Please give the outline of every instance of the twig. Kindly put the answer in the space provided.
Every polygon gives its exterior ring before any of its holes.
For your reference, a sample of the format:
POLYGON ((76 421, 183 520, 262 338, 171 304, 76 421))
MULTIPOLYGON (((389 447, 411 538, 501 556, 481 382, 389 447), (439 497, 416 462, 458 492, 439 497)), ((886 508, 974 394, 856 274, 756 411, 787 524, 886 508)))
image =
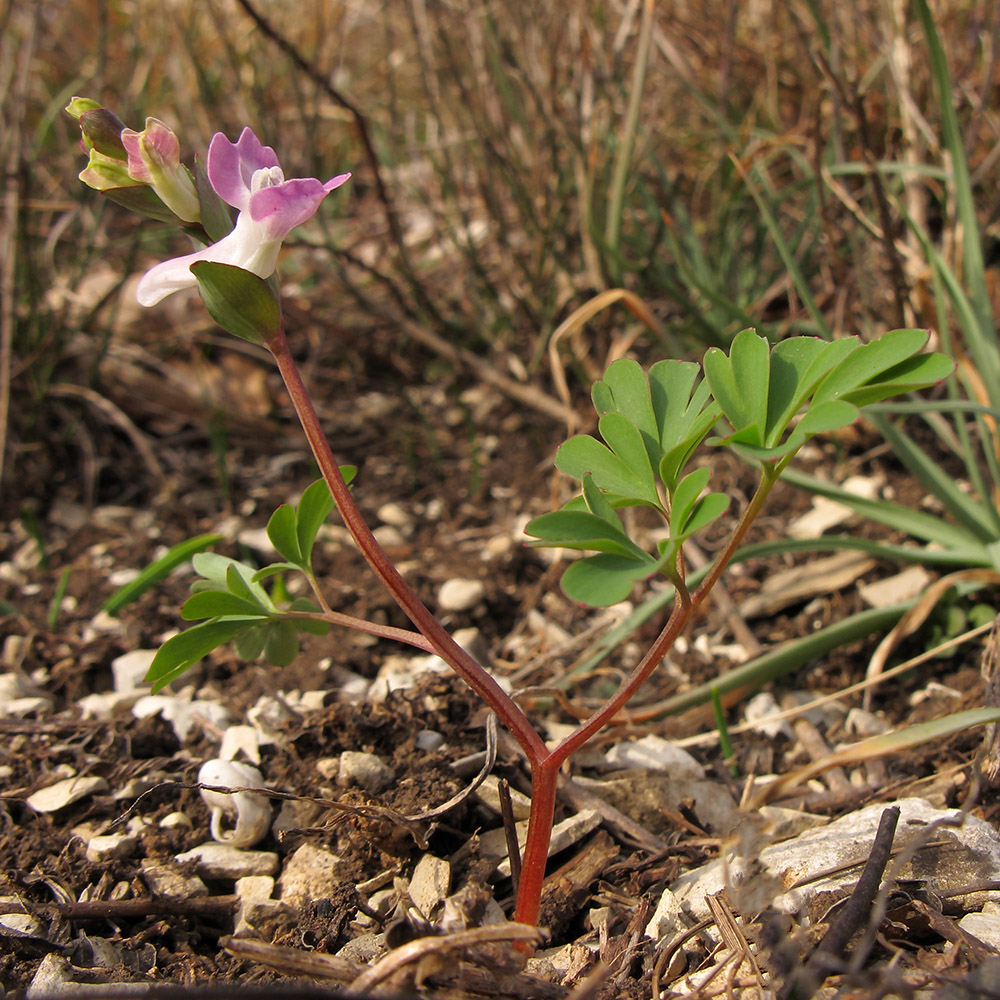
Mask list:
POLYGON ((0 913, 12 913, 55 912, 68 919, 112 919, 133 918, 164 915, 215 915, 232 913, 239 903, 239 897, 235 895, 180 897, 158 897, 106 900, 90 900, 65 903, 46 903, 29 906, 0 902, 0 913))
POLYGON ((521 858, 509 784, 506 779, 501 779, 498 784, 499 801, 501 809, 501 814, 511 872, 511 878, 513 891, 516 896, 520 880, 521 858))
POLYGON ((883 812, 872 846, 871 852, 857 884, 847 901, 810 958, 797 974, 793 975, 780 996, 781 1000, 809 1000, 817 991, 831 969, 843 956, 847 945, 854 933, 863 925, 880 885, 884 871, 889 859, 900 812, 899 806, 891 806, 883 812))

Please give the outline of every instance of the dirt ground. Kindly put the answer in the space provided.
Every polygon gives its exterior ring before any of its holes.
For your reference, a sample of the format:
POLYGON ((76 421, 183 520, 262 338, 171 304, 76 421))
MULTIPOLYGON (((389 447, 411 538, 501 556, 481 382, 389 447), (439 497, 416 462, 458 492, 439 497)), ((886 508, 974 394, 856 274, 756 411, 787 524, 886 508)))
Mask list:
MULTIPOLYGON (((170 359, 171 376, 157 387, 149 371, 123 363, 99 388, 137 433, 126 432, 84 402, 71 420, 53 409, 50 444, 20 458, 22 496, 5 498, 2 543, 3 671, 24 675, 43 707, 0 719, 0 895, 37 918, 30 932, 0 933, 0 987, 20 997, 49 955, 67 960, 75 982, 193 985, 311 983, 346 989, 366 964, 359 944, 353 974, 341 952, 364 935, 388 933, 393 945, 424 939, 429 927, 405 908, 372 906, 372 895, 409 877, 426 854, 450 862, 450 893, 462 890, 474 915, 490 897, 509 913, 513 889, 482 849, 482 835, 500 825, 495 812, 471 795, 434 820, 413 820, 468 786, 486 742, 486 712, 454 676, 430 672, 379 701, 358 697, 357 678, 374 679, 400 648, 343 632, 308 639, 300 657, 287 669, 241 663, 226 646, 173 688, 193 682, 199 699, 224 703, 231 724, 243 724, 256 705, 282 705, 259 761, 277 809, 298 802, 298 820, 255 848, 276 854, 278 872, 304 843, 337 855, 336 886, 261 920, 249 936, 233 938, 238 903, 232 879, 205 877, 206 895, 165 901, 151 889, 147 869, 208 841, 209 814, 196 786, 200 763, 216 756, 225 724, 202 718, 182 739, 160 714, 137 719, 125 705, 108 718, 86 718, 79 701, 113 689, 112 660, 135 649, 153 649, 179 621, 192 573, 178 571, 109 621, 98 612, 122 576, 188 536, 219 529, 222 554, 255 558, 240 532, 262 528, 274 506, 297 495, 314 476, 275 375, 263 359, 229 349, 170 359), (395 777, 377 793, 338 784, 325 764, 346 750, 376 754, 395 777), (48 814, 31 808, 28 797, 67 774, 104 779, 97 792, 48 814), (90 860, 82 826, 117 831, 140 817, 132 849, 108 860, 90 860), (181 812, 189 822, 161 824, 181 812)), ((389 535, 388 550, 433 609, 440 586, 454 577, 482 581, 483 593, 472 608, 445 616, 449 629, 473 627, 494 671, 529 692, 539 724, 566 724, 570 716, 544 692, 574 663, 588 642, 560 645, 558 637, 586 634, 604 613, 571 605, 558 590, 559 570, 545 554, 523 547, 518 527, 562 498, 550 461, 563 430, 554 421, 385 334, 371 336, 363 353, 301 345, 300 355, 339 460, 360 465, 355 494, 376 525, 390 500, 403 510, 405 530, 389 535)), ((692 801, 645 810, 631 817, 663 846, 654 850, 608 819, 552 860, 544 904, 547 948, 564 949, 562 966, 534 964, 521 971, 509 942, 482 944, 410 965, 391 984, 430 997, 647 997, 660 949, 641 932, 665 885, 719 854, 721 836, 692 801), (599 957, 604 971, 586 984, 599 957)), ((831 818, 872 802, 919 794, 949 807, 966 804, 982 734, 976 731, 887 758, 876 788, 862 778, 844 787, 814 782, 785 803, 831 818)), ((980 641, 927 663, 878 690, 871 709, 891 727, 981 704, 980 641)), ((841 995, 878 996, 880 983, 960 978, 977 957, 941 931, 903 920, 878 940, 863 976, 841 995)), ((716 600, 678 655, 654 677, 640 702, 651 705, 726 668, 734 615, 716 600)), ((335 530, 317 549, 317 569, 334 608, 395 625, 408 624, 335 530)), ((735 736, 732 770, 714 741, 689 748, 713 780, 739 802, 747 776, 787 770, 809 758, 801 742, 749 732, 735 736)), ((762 648, 814 630, 862 607, 857 587, 895 570, 879 564, 852 581, 746 623, 762 648)), ((814 449, 811 461, 834 475, 879 474, 899 498, 921 498, 861 429, 850 438, 814 449)), ((605 733, 572 763, 573 777, 598 777, 609 769, 598 750, 649 733, 682 739, 714 730, 710 708, 605 733)), ((774 693, 835 691, 862 678, 877 637, 840 649, 776 684, 774 693)), ((774 973, 805 958, 819 930, 790 937, 764 912, 744 912, 741 925, 774 973)), ((659 627, 654 620, 589 677, 569 685, 570 702, 585 711, 659 627)), ((775 494, 754 539, 774 537, 811 502, 789 487, 775 494)), ((748 469, 726 453, 713 456, 720 487, 739 500, 753 488, 748 469)), ((744 566, 725 580, 724 591, 736 604, 756 592, 776 565, 744 566)), ((531 789, 523 760, 502 740, 494 773, 525 794, 531 789)), ((995 825, 1000 801, 985 789, 972 812, 995 825)), ((570 795, 558 805, 557 822, 581 811, 570 795)), ((927 631, 899 651, 910 656, 929 640, 927 631)), ((743 722, 742 702, 728 707, 729 723, 743 722)), ((823 736, 831 746, 845 736, 834 728, 823 736)))

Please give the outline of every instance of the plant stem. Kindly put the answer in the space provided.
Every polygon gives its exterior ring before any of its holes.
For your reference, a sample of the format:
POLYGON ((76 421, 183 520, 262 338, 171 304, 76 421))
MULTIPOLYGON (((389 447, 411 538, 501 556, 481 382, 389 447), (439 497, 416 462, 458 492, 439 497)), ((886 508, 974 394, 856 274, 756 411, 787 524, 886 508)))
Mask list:
POLYGON ((383 551, 361 514, 341 474, 300 373, 292 357, 283 330, 266 345, 273 356, 323 477, 345 524, 367 562, 399 605, 433 649, 497 715, 524 751, 533 770, 547 753, 544 743, 520 708, 479 663, 458 645, 422 602, 383 551))
POLYGON ((427 653, 435 654, 435 649, 428 639, 420 633, 391 626, 383 625, 330 610, 320 612, 286 611, 281 614, 282 619, 319 621, 338 626, 351 628, 377 637, 391 639, 420 649, 427 653))

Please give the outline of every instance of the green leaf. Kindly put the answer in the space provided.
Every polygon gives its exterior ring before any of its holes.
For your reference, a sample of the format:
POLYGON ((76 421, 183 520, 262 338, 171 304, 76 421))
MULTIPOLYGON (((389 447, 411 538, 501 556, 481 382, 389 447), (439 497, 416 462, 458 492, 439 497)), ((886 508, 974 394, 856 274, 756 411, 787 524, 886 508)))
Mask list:
POLYGON ((263 652, 264 657, 271 665, 282 667, 287 666, 293 661, 299 650, 299 640, 295 627, 287 621, 279 621, 268 626, 266 639, 263 652))
POLYGON ((769 379, 770 371, 768 342, 750 329, 738 333, 733 341, 729 357, 719 348, 711 348, 704 356, 704 371, 713 395, 733 429, 748 443, 760 446, 764 444, 764 434, 767 426, 769 379))
POLYGON ((201 534, 172 547, 167 553, 144 569, 135 579, 115 591, 102 606, 102 610, 111 615, 115 615, 124 607, 131 603, 175 569, 208 547, 222 540, 222 534, 201 534))
MULTIPOLYGON (((311 553, 318 531, 329 516, 335 505, 327 485, 322 478, 310 484, 304 492, 297 508, 297 544, 303 563, 308 569, 311 565, 311 553)), ((348 483, 356 472, 356 467, 342 467, 340 472, 348 483), (346 468, 350 473, 350 479, 344 473, 346 468)))
POLYGON ((790 423, 821 379, 839 364, 859 346, 858 338, 845 338, 830 342, 811 337, 793 337, 780 342, 773 348, 770 358, 770 383, 765 446, 776 446, 790 423))
POLYGON ((259 583, 254 582, 254 571, 244 564, 234 561, 226 569, 225 587, 230 593, 246 601, 257 605, 264 614, 273 613, 277 610, 266 591, 259 583))
POLYGON ((254 626, 236 636, 233 641, 235 651, 238 658, 246 662, 251 662, 257 659, 263 651, 267 636, 267 628, 263 626, 254 626))
POLYGON ((618 413, 608 413, 599 419, 598 428, 601 435, 612 450, 630 469, 639 487, 631 493, 624 495, 644 502, 655 507, 660 507, 660 501, 655 482, 654 473, 641 431, 628 417, 618 413))
POLYGON ((297 564, 286 562, 275 563, 270 564, 255 571, 251 579, 252 582, 257 583, 281 573, 292 571, 300 571, 301 567, 297 564))
POLYGON ((814 404, 839 398, 860 406, 937 382, 948 375, 953 367, 950 360, 935 354, 913 358, 925 345, 930 334, 924 329, 901 329, 887 332, 879 338, 857 348, 823 379, 813 396, 814 404))
POLYGON ((660 456, 660 434, 650 395, 650 391, 646 376, 637 361, 625 358, 612 362, 602 380, 595 383, 592 389, 592 399, 599 416, 615 412, 625 416, 638 428, 646 444, 651 465, 658 463, 660 456))
POLYGON ((277 336, 281 329, 280 306, 271 285, 254 273, 232 265, 208 261, 200 261, 191 265, 191 270, 198 282, 203 300, 212 318, 231 334, 254 343, 263 344, 277 336))
POLYGON ((699 368, 696 364, 674 360, 664 360, 653 365, 649 373, 650 395, 659 432, 662 455, 658 464, 658 473, 668 492, 674 489, 684 467, 718 419, 720 408, 712 399, 710 386, 706 380, 697 381, 699 368))
POLYGON ((194 179, 201 207, 202 221, 206 234, 213 243, 220 241, 232 231, 234 224, 227 205, 216 193, 209 180, 205 168, 197 155, 194 162, 194 179))
POLYGON ((588 473, 583 475, 583 498, 587 508, 596 516, 609 523, 616 530, 621 531, 621 523, 613 505, 595 484, 591 475, 588 473))
POLYGON ((586 435, 577 435, 566 442, 558 449, 555 461, 558 468, 567 475, 579 480, 589 473, 600 488, 618 496, 633 498, 645 491, 645 485, 635 474, 627 463, 594 438, 586 435))
POLYGON ((261 606, 255 602, 246 600, 226 591, 207 590, 194 594, 185 601, 181 608, 181 617, 186 620, 195 620, 227 616, 261 616, 261 606))
POLYGON ((650 556, 632 542, 620 527, 616 527, 601 517, 584 511, 568 511, 564 510, 542 515, 528 523, 524 530, 541 541, 532 544, 536 546, 553 546, 583 550, 590 550, 615 554, 633 559, 651 560, 650 556))
POLYGON ((146 682, 151 684, 154 694, 210 652, 231 639, 260 619, 254 618, 228 618, 201 623, 171 638, 158 650, 145 677, 146 682))
POLYGON ((601 607, 619 603, 628 598, 636 581, 649 576, 655 567, 611 554, 598 554, 572 563, 564 573, 561 582, 564 591, 570 599, 592 607, 601 607))
POLYGON ((274 511, 268 522, 266 530, 269 538, 275 548, 284 559, 298 566, 305 565, 299 545, 297 526, 297 517, 296 510, 289 504, 283 504, 274 511))
POLYGON ((126 209, 148 218, 161 222, 176 224, 181 220, 166 206, 150 186, 142 184, 140 185, 106 189, 100 192, 104 197, 126 209))

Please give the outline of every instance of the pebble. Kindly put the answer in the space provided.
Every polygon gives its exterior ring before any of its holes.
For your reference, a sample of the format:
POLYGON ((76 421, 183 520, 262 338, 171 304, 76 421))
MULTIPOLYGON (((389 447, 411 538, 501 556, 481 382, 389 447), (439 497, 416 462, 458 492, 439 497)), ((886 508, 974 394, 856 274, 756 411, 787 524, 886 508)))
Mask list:
POLYGON ((470 611, 482 599, 485 593, 485 584, 480 580, 475 580, 459 578, 454 578, 445 582, 440 588, 438 594, 438 603, 441 613, 470 611))
MULTIPOLYGON (((478 800, 496 813, 501 815, 499 784, 499 778, 494 775, 489 775, 478 788, 475 794, 478 800)), ((530 798, 516 789, 510 788, 511 803, 515 820, 527 819, 530 813, 530 798)))
POLYGON ((342 786, 357 785, 372 795, 376 794, 388 785, 395 777, 395 772, 376 755, 357 751, 346 751, 341 754, 337 781, 342 786))
POLYGON ((225 730, 217 757, 223 760, 235 760, 241 753, 253 764, 259 764, 261 760, 259 737, 258 731, 252 726, 246 725, 232 725, 225 730))
POLYGON ((141 864, 142 876, 148 887, 154 895, 173 898, 186 898, 208 896, 208 889, 200 877, 183 873, 171 863, 146 859, 141 864))
POLYGON ((53 813, 66 806, 95 794, 106 792, 110 789, 108 783, 102 776, 81 776, 64 779, 35 792, 26 799, 28 805, 38 813, 53 813))
POLYGON ((384 524, 377 527, 373 530, 373 534, 376 540, 383 549, 398 549, 407 546, 406 540, 400 530, 396 526, 389 524, 384 524))
POLYGON ((290 908, 283 902, 271 898, 275 885, 275 878, 268 876, 249 876, 236 880, 235 893, 240 900, 236 915, 235 936, 250 933, 254 927, 262 921, 290 912, 290 908))
POLYGON ((158 825, 163 829, 193 829, 193 822, 187 814, 181 811, 175 811, 166 815, 160 820, 158 825))
POLYGON ((198 875, 210 878, 227 879, 237 879, 254 875, 272 875, 277 871, 279 864, 278 856, 275 852, 241 850, 226 844, 210 842, 198 846, 191 850, 175 856, 175 860, 181 864, 194 861, 198 875))
POLYGON ((286 860, 277 882, 279 900, 295 907, 303 907, 314 900, 334 897, 342 884, 343 861, 337 854, 304 842, 286 860))
POLYGON ((688 923, 680 902, 670 889, 664 889, 653 915, 648 922, 645 929, 645 936, 653 940, 661 940, 665 938, 672 938, 687 928, 688 923))
POLYGON ((114 690, 120 694, 125 694, 133 692, 138 689, 144 689, 148 687, 143 680, 158 650, 144 649, 137 649, 114 658, 111 663, 113 678, 114 690))
POLYGON ((0 674, 0 717, 23 717, 30 715, 50 712, 54 706, 53 700, 46 693, 35 686, 30 679, 17 670, 9 673, 0 674))
MULTIPOLYGON (((927 880, 942 896, 952 890, 1000 879, 1000 835, 986 822, 968 814, 960 827, 948 824, 963 817, 959 810, 936 809, 923 799, 909 798, 892 803, 876 803, 786 841, 768 844, 765 837, 749 840, 743 853, 731 852, 679 877, 670 887, 691 917, 704 920, 710 916, 705 897, 749 878, 750 871, 762 868, 767 882, 801 886, 774 898, 773 884, 767 888, 773 906, 784 912, 796 913, 816 895, 849 888, 857 881, 859 866, 866 860, 882 813, 891 805, 899 805, 901 812, 893 849, 901 851, 914 836, 924 836, 929 824, 938 823, 931 840, 944 846, 926 846, 899 872, 899 877, 927 880)), ((1000 899, 998 891, 983 891, 948 897, 948 906, 964 910, 981 908, 986 901, 1000 899)), ((741 892, 753 888, 745 884, 741 892)))
POLYGON ((425 853, 417 863, 410 881, 409 891, 410 899, 427 920, 431 919, 433 912, 446 897, 450 888, 451 870, 449 861, 425 853))
POLYGON ((994 913, 980 912, 976 913, 969 913, 962 917, 958 924, 960 929, 972 935, 994 950, 1000 952, 1000 916, 994 913))
POLYGON ((385 524, 396 528, 405 533, 412 531, 413 525, 413 520, 409 513, 396 503, 390 502, 381 506, 376 513, 378 520, 385 524))
POLYGON ((137 838, 131 834, 121 833, 116 833, 96 836, 89 840, 86 850, 86 859, 95 864, 105 863, 112 860, 122 860, 130 856, 135 852, 137 845, 137 838))
POLYGON ((772 740, 782 736, 790 741, 794 739, 794 733, 787 719, 769 719, 781 713, 781 709, 773 695, 769 692, 761 692, 750 699, 745 706, 744 713, 745 722, 755 731, 772 740))
POLYGON ((203 720, 212 726, 223 729, 231 722, 228 710, 218 702, 198 700, 194 701, 174 696, 158 695, 147 695, 139 699, 132 707, 132 714, 137 718, 143 718, 158 713, 171 724, 179 741, 183 742, 198 720, 203 720))
POLYGON ((415 748, 421 751, 428 752, 432 752, 441 748, 445 741, 443 734, 434 730, 424 729, 418 732, 415 738, 415 748))
MULTIPOLYGON (((0 926, 25 934, 36 936, 43 936, 43 928, 41 922, 29 913, 0 913, 0 926)), ((4 895, 0 897, 0 904, 13 905, 23 905, 16 896, 4 895)))
POLYGON ((704 769, 690 754, 659 736, 649 735, 637 741, 618 744, 610 749, 605 755, 605 759, 609 765, 624 768, 636 768, 668 771, 673 775, 700 779, 705 777, 704 769))

